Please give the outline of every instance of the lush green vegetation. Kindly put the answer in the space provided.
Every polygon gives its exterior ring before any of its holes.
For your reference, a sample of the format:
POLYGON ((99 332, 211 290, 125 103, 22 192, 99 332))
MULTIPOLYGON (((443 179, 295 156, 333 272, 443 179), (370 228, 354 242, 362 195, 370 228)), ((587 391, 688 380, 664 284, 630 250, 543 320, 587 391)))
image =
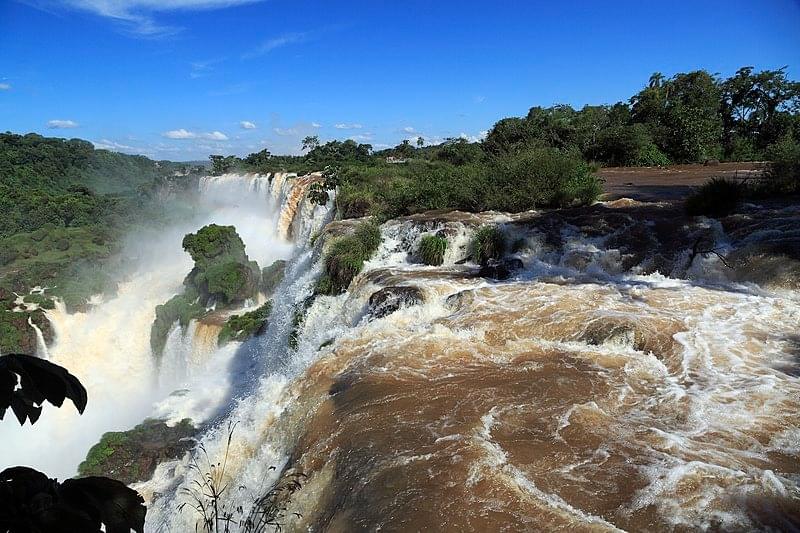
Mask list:
POLYGON ((438 235, 433 234, 423 236, 420 240, 417 253, 422 262, 428 265, 437 266, 443 264, 444 256, 448 242, 446 238, 438 235))
POLYGON ((153 353, 158 357, 162 354, 170 330, 177 321, 182 328, 186 328, 192 319, 198 318, 206 312, 206 308, 198 302, 200 295, 194 287, 188 285, 182 293, 174 296, 164 304, 156 306, 156 317, 151 327, 150 342, 153 353))
POLYGON ((797 173, 790 156, 800 150, 800 83, 786 79, 785 69, 758 72, 746 66, 727 79, 701 71, 677 74, 669 79, 656 72, 644 87, 627 101, 609 105, 586 106, 578 110, 566 105, 531 108, 525 116, 500 119, 481 143, 470 143, 463 139, 448 139, 435 147, 406 141, 391 149, 373 152, 372 146, 349 140, 321 144, 316 136, 304 139, 304 156, 274 156, 265 149, 242 160, 223 158, 217 168, 218 172, 236 167, 263 172, 292 171, 301 173, 326 169, 323 180, 310 188, 309 197, 317 203, 328 202, 330 189, 337 188, 337 214, 344 218, 374 215, 380 220, 432 209, 491 210, 518 211, 539 207, 558 207, 592 202, 601 192, 600 182, 594 175, 595 165, 651 166, 719 160, 776 160, 773 176, 789 176, 774 180, 774 189, 797 190, 797 173), (407 160, 405 164, 394 164, 386 159, 390 156, 407 160))
POLYGON ((244 314, 231 316, 225 323, 218 336, 218 344, 221 346, 231 341, 243 341, 255 335, 265 327, 272 309, 272 301, 267 301, 257 309, 244 314))
POLYGON ((185 280, 184 285, 194 290, 200 299, 200 303, 205 306, 213 302, 225 306, 242 302, 256 295, 261 274, 258 266, 255 261, 250 261, 246 253, 244 244, 233 226, 223 226, 211 224, 202 228, 196 233, 186 235, 183 240, 183 247, 191 256, 195 263, 194 267, 185 280))
POLYGON ((194 266, 184 281, 184 291, 163 304, 156 307, 156 317, 152 326, 150 339, 152 351, 158 358, 162 354, 170 329, 177 322, 185 329, 191 320, 202 316, 209 305, 216 304, 218 308, 223 309, 242 302, 255 296, 258 290, 261 274, 256 261, 250 261, 245 251, 245 246, 234 227, 211 224, 202 228, 195 233, 186 235, 182 242, 184 250, 188 252, 194 261, 194 266))
POLYGON ((507 242, 505 234, 499 227, 493 226, 484 226, 477 230, 469 245, 469 253, 473 261, 481 265, 486 265, 491 260, 497 260, 502 258, 505 253, 507 242))
POLYGON ((365 222, 359 225, 353 235, 339 238, 331 243, 325 257, 325 272, 320 279, 315 290, 319 294, 334 295, 344 292, 352 280, 361 270, 365 261, 369 260, 379 247, 381 240, 380 230, 376 224, 365 222))
MULTIPOLYGON (((117 262, 121 236, 136 225, 167 223, 167 211, 154 194, 163 187, 179 188, 193 179, 192 170, 184 165, 94 149, 91 143, 77 139, 46 138, 35 134, 21 135, 0 132, 0 290, 26 295, 27 303, 51 309, 54 297, 61 297, 70 311, 84 308, 92 295, 113 290, 116 285, 108 273, 117 262), (38 285, 48 288, 43 295, 28 295, 29 290, 38 285)), ((28 310, 18 316, 8 316, 0 332, 0 343, 4 350, 30 353, 30 328, 27 324, 28 310)))

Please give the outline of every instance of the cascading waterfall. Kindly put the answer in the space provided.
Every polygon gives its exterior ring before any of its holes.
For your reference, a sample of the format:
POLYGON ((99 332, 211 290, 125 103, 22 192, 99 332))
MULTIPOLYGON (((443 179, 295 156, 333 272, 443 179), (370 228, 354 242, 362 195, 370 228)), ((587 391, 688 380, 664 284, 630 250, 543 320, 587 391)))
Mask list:
MULTIPOLYGON (((149 338, 156 307, 180 291, 183 279, 192 267, 192 262, 181 246, 182 236, 210 223, 235 226, 246 244, 248 254, 263 267, 293 254, 293 245, 278 236, 274 228, 281 206, 273 196, 269 176, 228 174, 200 180, 200 216, 177 227, 131 235, 125 250, 136 260, 115 294, 93 299, 94 305, 86 312, 68 313, 62 303, 46 313, 55 331, 55 342, 48 350, 50 360, 69 369, 87 388, 90 401, 82 417, 67 405, 60 409, 50 408, 35 426, 13 427, 9 424, 0 425, 0 437, 3 447, 0 469, 14 465, 28 465, 63 479, 74 475, 89 449, 107 431, 129 429, 150 415, 174 421, 190 416, 197 424, 218 411, 218 403, 229 399, 233 381, 229 375, 229 365, 237 353, 234 345, 216 349, 218 329, 211 325, 192 323, 185 332, 176 326, 170 332, 160 369, 154 362, 149 338)), ((291 189, 294 180, 281 178, 281 186, 291 189)))
MULTIPOLYGON (((257 376, 241 387, 241 397, 200 440, 212 463, 227 455, 224 483, 233 488, 219 502, 228 510, 247 509, 288 469, 308 475, 292 502, 283 526, 290 531, 378 529, 428 530, 445 528, 457 530, 715 528, 721 531, 795 525, 800 481, 800 380, 792 362, 800 316, 800 296, 792 290, 741 283, 714 253, 690 258, 682 247, 663 265, 677 277, 666 277, 653 269, 659 258, 635 250, 647 240, 627 237, 631 225, 588 236, 574 221, 555 227, 541 214, 455 214, 441 217, 422 215, 384 223, 382 247, 342 296, 316 296, 304 317, 296 350, 286 344, 294 310, 306 300, 321 267, 318 250, 302 246, 277 294, 270 331, 248 345, 257 376), (504 282, 475 277, 476 266, 462 263, 470 235, 481 224, 501 224, 525 267, 504 282), (424 302, 375 320, 367 312, 369 296, 382 287, 408 285, 422 288, 424 302), (420 236, 434 232, 447 235, 450 243, 443 266, 427 267, 413 260, 420 236), (237 424, 228 450, 229 424, 237 424)), ((176 512, 198 475, 185 459, 160 465, 153 479, 136 487, 152 500, 147 528, 153 531, 194 529, 199 517, 190 510, 176 512)), ((736 248, 725 232, 701 222, 693 231, 706 231, 715 239, 714 248, 735 256, 736 248)))
POLYGON ((768 254, 778 224, 798 224, 800 210, 771 211, 757 207, 724 225, 708 219, 676 226, 672 210, 623 200, 581 210, 519 213, 426 213, 383 223, 381 247, 342 295, 313 297, 326 241, 355 227, 348 221, 331 223, 332 206, 314 206, 305 196, 316 175, 227 175, 201 179, 201 201, 209 214, 171 235, 149 240, 150 258, 110 297, 86 313, 67 314, 61 305, 48 314, 57 334, 50 356, 88 384, 90 408, 82 418, 66 409, 49 411, 26 438, 64 442, 67 449, 42 460, 39 446, 26 453, 21 440, 13 441, 7 464, 31 464, 51 473, 73 474, 78 461, 104 430, 129 428, 149 415, 174 423, 187 417, 203 425, 194 454, 159 465, 151 480, 134 485, 148 502, 147 531, 193 531, 201 517, 185 504, 201 475, 191 464, 226 463, 220 482, 229 487, 219 503, 227 512, 246 511, 282 477, 292 472, 305 473, 300 491, 293 496, 282 525, 289 530, 507 530, 790 529, 800 523, 800 373, 797 362, 800 322, 800 269, 795 261, 768 254), (209 222, 235 225, 250 254, 263 268, 276 259, 289 259, 284 278, 272 296, 273 308, 266 331, 246 342, 216 346, 221 317, 171 329, 160 369, 155 368, 147 341, 154 308, 177 291, 192 262, 180 251, 180 236, 209 222), (488 224, 503 228, 513 257, 525 265, 505 280, 480 277, 467 246, 477 227, 488 224), (369 298, 381 288, 418 287, 423 301, 377 319, 369 312, 369 298), (441 266, 422 266, 415 254, 422 235, 445 235, 449 243, 441 266))

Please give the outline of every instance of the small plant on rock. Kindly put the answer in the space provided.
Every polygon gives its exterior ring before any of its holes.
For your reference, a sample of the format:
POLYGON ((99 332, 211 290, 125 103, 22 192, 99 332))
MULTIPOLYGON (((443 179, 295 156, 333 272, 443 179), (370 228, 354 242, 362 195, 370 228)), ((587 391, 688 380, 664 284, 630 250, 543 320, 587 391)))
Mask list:
POLYGON ((427 265, 438 266, 443 264, 444 256, 448 244, 447 239, 438 235, 426 235, 421 238, 417 253, 422 262, 427 265))
POLYGON ((472 260, 484 267, 491 260, 498 260, 504 255, 506 247, 506 239, 505 235, 501 229, 495 226, 484 226, 476 232, 470 244, 469 249, 472 260))

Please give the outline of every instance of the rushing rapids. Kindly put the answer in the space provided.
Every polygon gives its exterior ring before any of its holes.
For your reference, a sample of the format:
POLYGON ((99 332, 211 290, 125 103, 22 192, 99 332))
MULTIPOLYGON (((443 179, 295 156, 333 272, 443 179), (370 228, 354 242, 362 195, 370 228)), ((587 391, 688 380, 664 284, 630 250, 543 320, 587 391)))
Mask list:
POLYGON ((103 431, 128 428, 150 415, 174 423, 188 416, 201 426, 193 454, 160 464, 151 480, 134 485, 149 502, 147 531, 194 531, 202 517, 192 509, 192 495, 208 470, 225 490, 217 504, 238 522, 278 483, 300 472, 304 476, 280 521, 286 530, 393 530, 514 531, 793 530, 800 523, 800 207, 751 206, 724 220, 687 219, 673 206, 623 200, 577 209, 516 214, 427 213, 383 223, 381 248, 343 295, 312 297, 327 243, 352 231, 358 221, 332 221, 332 206, 313 206, 304 195, 314 176, 273 175, 204 177, 199 188, 208 212, 200 222, 164 237, 118 294, 86 312, 68 316, 61 307, 48 313, 58 335, 49 355, 87 382, 90 399, 104 415, 85 414, 87 425, 77 430, 75 413, 48 413, 28 438, 62 438, 70 451, 37 463, 21 447, 3 462, 32 464, 68 476, 103 431), (181 255, 179 236, 207 222, 235 224, 252 256, 262 267, 279 258, 289 259, 286 275, 272 296, 273 308, 267 329, 255 338, 217 348, 218 322, 202 321, 171 330, 160 369, 154 366, 147 342, 154 307, 175 292, 191 264, 181 255), (483 277, 468 256, 468 244, 477 227, 489 224, 501 227, 521 267, 504 280, 483 277), (415 256, 420 237, 435 232, 448 238, 442 266, 423 266, 415 256), (372 313, 369 301, 378 290, 399 287, 419 289, 394 312, 372 313))

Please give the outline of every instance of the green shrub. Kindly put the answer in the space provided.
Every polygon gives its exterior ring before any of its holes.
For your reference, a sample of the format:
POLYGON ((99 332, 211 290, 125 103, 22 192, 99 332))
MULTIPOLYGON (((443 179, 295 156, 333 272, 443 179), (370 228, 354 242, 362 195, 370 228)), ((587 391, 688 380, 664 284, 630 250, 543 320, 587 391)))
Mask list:
POLYGON ((686 213, 692 216, 699 216, 720 217, 725 216, 733 212, 741 201, 744 192, 743 187, 740 183, 722 178, 714 178, 699 188, 687 198, 685 205, 686 213))
POLYGON ((576 202, 587 203, 594 201, 601 190, 598 178, 593 174, 592 169, 579 155, 550 148, 539 148, 504 156, 495 161, 496 170, 495 179, 488 188, 488 209, 517 212, 545 206, 565 206, 576 202))
POLYGON ((425 235, 420 240, 417 254, 423 262, 428 265, 437 266, 441 265, 444 260, 444 256, 448 243, 446 238, 436 235, 425 235))
POLYGON ((221 303, 228 304, 242 301, 251 296, 253 292, 252 287, 254 283, 252 272, 248 265, 241 264, 235 261, 229 261, 224 263, 211 265, 207 270, 205 274, 208 292, 210 296, 221 299, 221 303))
POLYGON ((484 226, 476 232, 471 241, 469 247, 470 255, 473 261, 481 265, 486 265, 492 259, 499 259, 503 257, 506 247, 506 238, 502 230, 495 226, 484 226))
POLYGON ((767 157, 771 162, 764 188, 770 193, 800 193, 800 144, 790 136, 786 136, 779 141, 769 146, 766 153, 767 157))
POLYGON ((337 239, 333 241, 325 257, 325 275, 327 279, 322 283, 318 283, 316 290, 320 294, 334 295, 345 291, 354 277, 361 271, 364 262, 370 259, 380 245, 381 239, 379 227, 372 223, 366 222, 359 225, 353 235, 337 239))
POLYGON ((237 341, 241 342, 257 334, 266 325, 272 309, 272 301, 267 301, 256 310, 240 315, 233 315, 226 321, 218 336, 218 345, 221 346, 231 341, 237 341))

